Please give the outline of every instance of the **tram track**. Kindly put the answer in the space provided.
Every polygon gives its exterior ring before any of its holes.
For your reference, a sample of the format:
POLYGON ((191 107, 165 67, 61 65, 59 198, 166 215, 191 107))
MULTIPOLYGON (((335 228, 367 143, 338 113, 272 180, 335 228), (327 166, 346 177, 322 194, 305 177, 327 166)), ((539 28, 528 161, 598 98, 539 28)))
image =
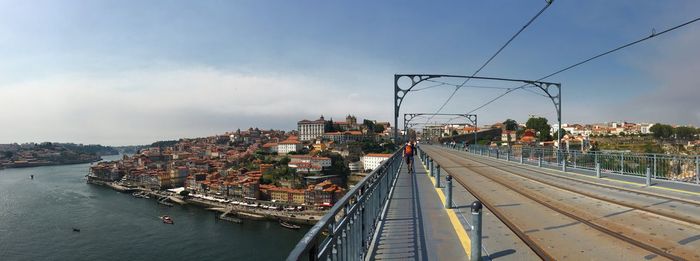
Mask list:
MULTIPOLYGON (((544 207, 612 237, 634 246, 662 257, 674 260, 683 260, 686 258, 670 253, 668 248, 660 248, 629 236, 635 233, 623 233, 621 227, 609 227, 603 224, 599 224, 597 220, 583 217, 571 212, 561 207, 550 201, 537 196, 516 185, 511 181, 492 175, 485 174, 483 170, 471 166, 464 163, 466 161, 475 162, 508 173, 514 173, 511 171, 478 161, 470 160, 444 151, 434 150, 430 152, 443 157, 462 167, 466 167, 469 171, 508 189, 544 207)), ((489 210, 507 226, 527 245, 539 256, 543 259, 552 261, 553 257, 538 242, 530 237, 512 220, 497 207, 488 202, 482 194, 475 189, 459 175, 452 175, 449 169, 444 169, 453 176, 453 178, 469 192, 482 202, 489 210)), ((582 191, 572 191, 559 185, 553 184, 550 182, 541 182, 530 177, 517 175, 517 176, 552 187, 556 189, 562 190, 612 204, 617 205, 636 210, 644 211, 649 214, 656 215, 692 224, 697 226, 698 221, 663 213, 655 213, 659 211, 650 211, 637 207, 633 205, 602 198, 596 195, 590 195, 590 193, 579 193, 582 191)))
MULTIPOLYGON (((483 161, 474 161, 498 170, 527 179, 563 190, 610 203, 623 206, 640 211, 646 212, 689 223, 695 225, 700 225, 700 220, 691 217, 678 215, 648 208, 650 206, 641 206, 637 204, 633 204, 612 199, 566 186, 558 184, 528 175, 520 174, 493 164, 484 163, 483 161)), ((675 201, 696 206, 700 206, 700 203, 684 200, 682 201, 675 198, 649 193, 641 193, 629 190, 611 186, 604 186, 605 188, 617 190, 662 199, 675 201)), ((548 174, 544 172, 532 171, 537 173, 548 174)), ((586 184, 595 186, 597 184, 586 183, 586 184)), ((566 179, 575 182, 579 180, 566 179)), ((520 168, 524 170, 531 171, 530 169, 520 168)), ((517 168, 511 165, 510 167, 517 168)))

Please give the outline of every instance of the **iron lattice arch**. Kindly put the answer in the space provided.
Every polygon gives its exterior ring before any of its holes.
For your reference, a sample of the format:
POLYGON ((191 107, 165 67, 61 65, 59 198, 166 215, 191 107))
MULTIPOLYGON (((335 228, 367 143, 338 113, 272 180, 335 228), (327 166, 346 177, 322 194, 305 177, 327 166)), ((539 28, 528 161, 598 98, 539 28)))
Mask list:
MULTIPOLYGON (((398 132, 398 120, 402 103, 407 94, 415 87, 421 83, 427 80, 439 78, 451 78, 472 79, 498 81, 515 82, 525 83, 524 87, 527 85, 535 86, 542 90, 553 103, 557 114, 557 119, 560 129, 562 124, 561 115, 561 84, 559 83, 520 79, 489 77, 483 77, 459 75, 429 74, 394 74, 394 132, 393 137, 395 142, 398 142, 399 135, 398 132), (403 78, 407 78, 411 81, 410 86, 406 87, 399 86, 399 81, 403 78)), ((558 132, 557 139, 559 144, 561 141, 561 132, 558 132)))
MULTIPOLYGON (((465 123, 463 124, 471 125, 476 129, 478 125, 478 119, 476 114, 462 113, 464 114, 456 113, 404 113, 404 136, 408 135, 408 129, 421 124, 419 123, 412 123, 412 121, 418 117, 427 115, 434 116, 454 116, 457 118, 464 118, 470 122, 465 123)), ((455 124, 461 124, 463 123, 452 123, 455 124)), ((408 137, 404 137, 405 141, 408 137)), ((476 130, 475 132, 475 139, 476 137, 476 130)))

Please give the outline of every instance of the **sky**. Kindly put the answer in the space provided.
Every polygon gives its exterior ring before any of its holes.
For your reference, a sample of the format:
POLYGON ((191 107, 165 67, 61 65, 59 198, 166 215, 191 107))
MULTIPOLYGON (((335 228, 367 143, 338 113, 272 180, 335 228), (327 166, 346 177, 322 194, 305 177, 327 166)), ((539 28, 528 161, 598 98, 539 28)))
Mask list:
MULTIPOLYGON (((160 140, 207 136, 250 127, 292 130, 300 119, 332 118, 340 120, 350 113, 361 119, 393 121, 393 74, 447 74, 470 75, 547 3, 543 0, 473 1, 320 1, 12 1, 0 0, 0 143, 48 141, 114 145, 148 144, 160 140)), ((547 79, 562 84, 562 118, 565 124, 619 121, 652 122, 700 126, 700 76, 700 21, 547 79)), ((556 1, 477 76, 484 76, 534 80, 583 59, 700 16, 700 1, 606 0, 556 1)), ((535 114, 556 123, 556 113, 552 102, 535 89, 515 91, 477 111, 480 123, 495 123, 510 118, 522 123, 535 114)), ((435 112, 455 88, 442 86, 408 93, 399 113, 435 112)), ((461 88, 442 113, 467 113, 501 93, 502 89, 461 88)), ((466 86, 515 87, 516 83, 473 80, 466 86)), ((415 88, 435 85, 425 81, 415 88)), ((460 80, 444 79, 459 84, 460 80)))

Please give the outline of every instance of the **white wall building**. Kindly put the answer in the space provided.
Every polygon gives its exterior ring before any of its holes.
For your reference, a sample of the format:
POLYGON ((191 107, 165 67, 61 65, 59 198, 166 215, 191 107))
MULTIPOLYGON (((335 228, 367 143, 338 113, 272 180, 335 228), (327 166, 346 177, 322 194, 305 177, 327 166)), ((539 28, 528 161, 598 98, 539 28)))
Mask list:
POLYGON ((388 159, 393 155, 391 154, 368 154, 364 156, 363 156, 361 160, 365 170, 373 170, 379 166, 384 161, 388 159))
POLYGON ((293 155, 291 156, 290 157, 290 163, 288 164, 302 163, 306 163, 311 164, 318 165, 324 168, 329 167, 331 167, 331 163, 332 163, 331 159, 327 157, 317 157, 305 155, 293 155))
POLYGON ((325 125, 326 123, 322 115, 319 119, 314 121, 304 120, 298 122, 299 139, 302 141, 309 141, 315 139, 320 138, 324 135, 325 131, 325 125))
POLYGON ((287 154, 290 152, 296 152, 300 150, 301 148, 301 142, 294 140, 287 140, 280 142, 277 146, 277 150, 278 154, 287 154))

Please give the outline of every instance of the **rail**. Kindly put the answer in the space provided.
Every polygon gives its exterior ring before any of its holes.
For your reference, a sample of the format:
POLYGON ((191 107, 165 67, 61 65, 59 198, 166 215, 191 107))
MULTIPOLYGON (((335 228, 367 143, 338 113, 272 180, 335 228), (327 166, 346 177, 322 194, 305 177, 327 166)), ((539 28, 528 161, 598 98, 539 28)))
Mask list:
POLYGON ((477 145, 462 146, 458 145, 442 145, 453 148, 466 151, 470 153, 511 161, 520 161, 524 164, 555 168, 612 174, 645 178, 648 170, 651 179, 668 181, 689 184, 700 184, 700 156, 694 155, 651 154, 639 153, 592 151, 585 152, 573 150, 559 150, 551 148, 520 146, 514 146, 510 148, 503 148, 477 145))
POLYGON ((290 253, 286 260, 359 260, 364 259, 382 215, 384 206, 388 199, 402 162, 402 156, 399 149, 345 194, 304 236, 290 253))

